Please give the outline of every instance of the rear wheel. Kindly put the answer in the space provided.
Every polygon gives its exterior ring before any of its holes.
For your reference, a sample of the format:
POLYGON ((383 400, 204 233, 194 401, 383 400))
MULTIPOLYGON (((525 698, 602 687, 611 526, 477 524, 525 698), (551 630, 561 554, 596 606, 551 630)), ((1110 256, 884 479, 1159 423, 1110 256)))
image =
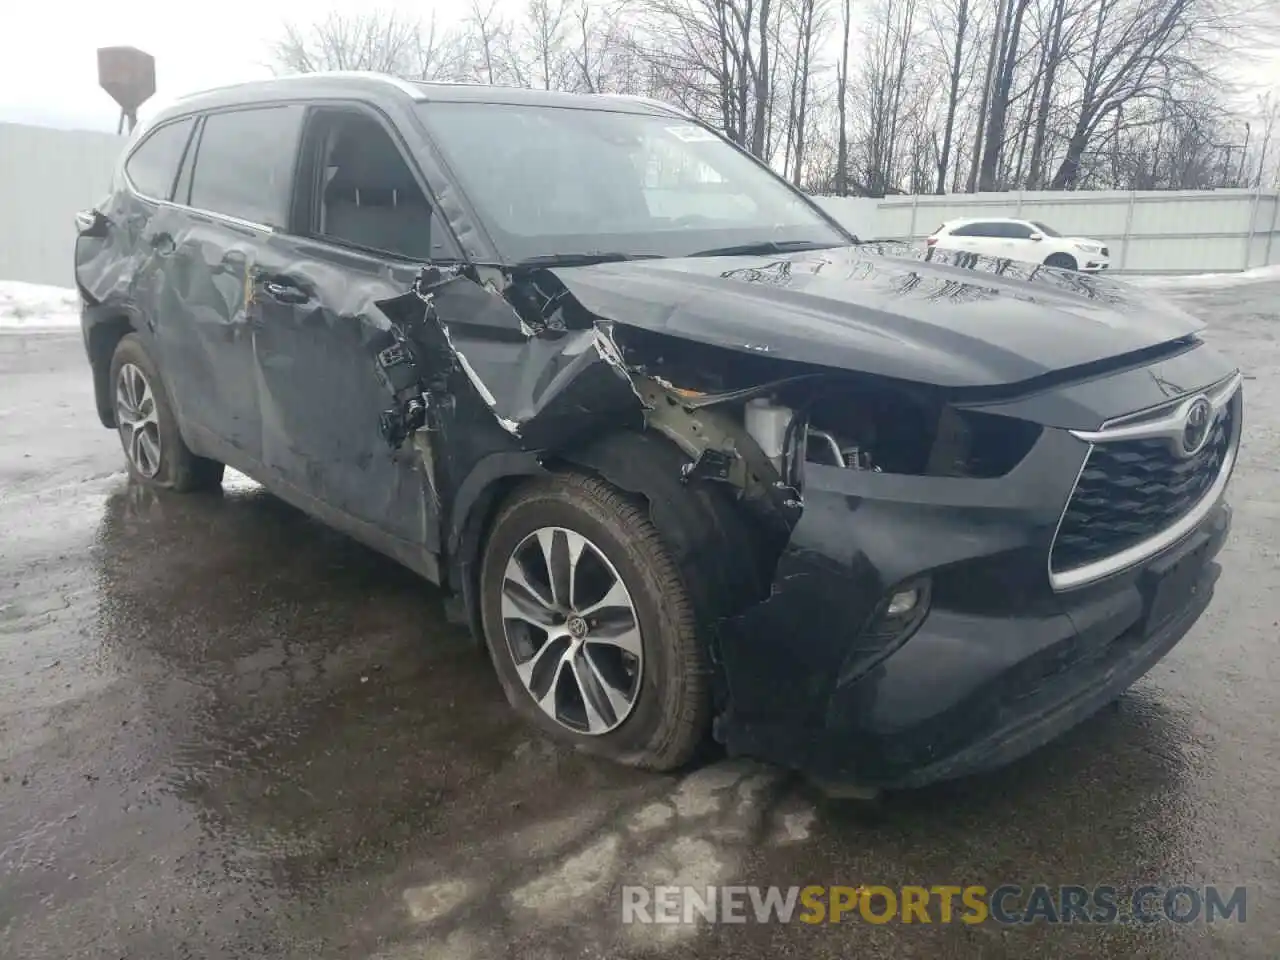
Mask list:
POLYGON ((693 607, 675 563, 643 507, 596 477, 566 472, 530 482, 515 493, 500 512, 492 528, 481 572, 481 601, 486 641, 508 700, 529 721, 555 739, 632 766, 662 770, 676 769, 692 759, 709 730, 710 706, 704 651, 696 631, 693 607))
POLYGON ((221 463, 194 455, 182 440, 168 395, 157 367, 136 334, 127 334, 117 345, 112 358, 110 375, 115 421, 131 476, 146 485, 185 492, 218 488, 225 469, 221 463))
POLYGON ((1067 270, 1074 271, 1078 269, 1078 264, 1076 259, 1069 254, 1061 253, 1054 253, 1047 257, 1045 261, 1046 266, 1067 270))

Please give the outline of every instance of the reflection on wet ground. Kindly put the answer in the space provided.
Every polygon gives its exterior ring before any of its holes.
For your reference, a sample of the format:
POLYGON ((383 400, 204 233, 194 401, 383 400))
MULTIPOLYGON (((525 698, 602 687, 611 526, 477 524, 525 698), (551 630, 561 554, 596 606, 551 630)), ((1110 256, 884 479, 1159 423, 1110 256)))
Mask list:
POLYGON ((1225 553, 1221 594, 1194 634, 1126 698, 1070 735, 1009 770, 891 799, 875 812, 823 800, 788 776, 746 761, 720 761, 680 778, 635 774, 551 747, 512 719, 484 655, 443 619, 439 595, 408 572, 320 526, 241 479, 216 497, 156 497, 125 482, 113 434, 95 425, 80 345, 73 335, 0 339, 0 958, 128 957, 471 958, 851 956, 1128 957, 1276 956, 1280 851, 1276 538, 1280 511, 1274 488, 1280 351, 1266 322, 1276 320, 1276 288, 1243 303, 1238 290, 1187 298, 1249 372, 1249 435, 1235 483, 1236 531, 1225 553), (624 927, 619 921, 621 884, 1112 884, 1127 890, 1146 882, 1249 885, 1249 922, 1181 927, 822 926, 624 927))

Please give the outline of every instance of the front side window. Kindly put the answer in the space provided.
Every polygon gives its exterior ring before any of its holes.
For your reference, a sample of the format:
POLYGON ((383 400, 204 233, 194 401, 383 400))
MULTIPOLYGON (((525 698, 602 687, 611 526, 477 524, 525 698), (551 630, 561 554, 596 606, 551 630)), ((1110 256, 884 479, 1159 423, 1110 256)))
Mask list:
POLYGON ((194 118, 187 117, 161 126, 148 135, 129 157, 125 168, 129 181, 140 194, 154 199, 165 200, 171 199, 175 179, 194 125, 194 118))
POLYGON ((504 257, 515 260, 552 255, 611 253, 639 256, 684 256, 718 247, 773 242, 837 246, 850 242, 795 191, 714 133, 676 117, 534 105, 436 102, 419 107, 424 122, 504 257))
POLYGON ((1033 225, 1037 231, 1046 237, 1053 238, 1060 238, 1061 234, 1047 225, 1041 222, 1033 222, 1033 225))
POLYGON ((287 223, 292 174, 303 114, 302 106, 289 106, 244 109, 211 114, 205 118, 192 177, 190 204, 197 208, 276 228, 284 228, 287 223))
POLYGON ((1033 231, 1031 227, 1023 223, 1009 222, 1002 225, 1004 237, 1012 239, 1029 239, 1033 231))
POLYGON ((432 208, 398 146, 382 125, 364 113, 349 110, 327 109, 313 113, 305 141, 306 162, 300 167, 312 175, 299 178, 300 208, 305 204, 305 191, 312 192, 311 214, 301 229, 307 235, 366 250, 389 253, 407 259, 428 260, 447 255, 442 234, 433 236, 432 208))

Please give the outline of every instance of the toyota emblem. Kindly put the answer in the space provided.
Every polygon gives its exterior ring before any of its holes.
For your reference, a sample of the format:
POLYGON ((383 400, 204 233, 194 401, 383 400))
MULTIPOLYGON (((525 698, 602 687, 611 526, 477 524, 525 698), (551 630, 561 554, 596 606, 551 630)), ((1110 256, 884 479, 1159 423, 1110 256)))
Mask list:
POLYGON ((1193 456, 1202 450, 1209 436, 1214 417, 1212 405, 1205 397, 1197 397, 1187 408, 1180 437, 1180 453, 1185 457, 1193 456))

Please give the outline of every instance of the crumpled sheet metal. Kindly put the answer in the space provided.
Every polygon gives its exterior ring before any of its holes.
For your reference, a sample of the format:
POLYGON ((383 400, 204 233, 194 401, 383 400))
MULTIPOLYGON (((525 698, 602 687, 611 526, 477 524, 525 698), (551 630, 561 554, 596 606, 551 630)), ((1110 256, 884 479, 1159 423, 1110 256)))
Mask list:
POLYGON ((1204 325, 1176 306, 1112 280, 972 255, 921 254, 906 247, 884 250, 847 247, 781 254, 646 260, 553 268, 551 272, 588 313, 620 324, 736 352, 951 389, 1003 388, 1075 367, 1112 360, 1119 354, 1148 349, 1197 332, 1204 325))
POLYGON ((425 290, 429 308, 457 362, 501 426, 529 450, 565 445, 605 423, 618 425, 639 421, 641 402, 612 337, 611 325, 603 323, 579 330, 549 329, 534 332, 505 299, 465 276, 453 276, 425 290))

